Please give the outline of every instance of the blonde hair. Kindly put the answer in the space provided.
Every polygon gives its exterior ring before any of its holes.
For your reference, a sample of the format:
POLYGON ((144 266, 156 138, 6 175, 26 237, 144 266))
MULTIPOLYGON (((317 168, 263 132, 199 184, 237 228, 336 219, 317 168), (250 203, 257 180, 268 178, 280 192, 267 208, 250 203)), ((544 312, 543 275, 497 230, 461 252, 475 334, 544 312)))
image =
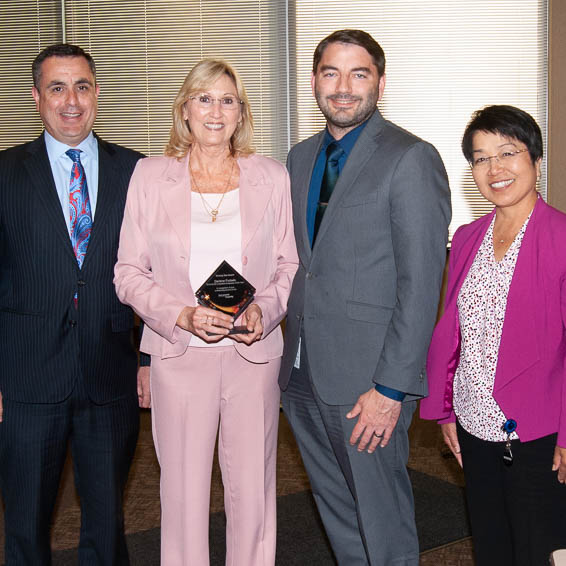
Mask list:
POLYGON ((170 138, 165 150, 165 155, 170 157, 183 158, 188 152, 195 141, 187 120, 183 119, 183 109, 190 97, 206 90, 223 75, 227 75, 235 84, 238 97, 241 102, 241 118, 230 140, 230 151, 232 156, 239 155, 248 155, 254 152, 252 145, 253 135, 253 120, 245 88, 238 73, 228 62, 217 59, 204 59, 195 65, 185 79, 173 103, 172 116, 173 122, 170 133, 170 138))

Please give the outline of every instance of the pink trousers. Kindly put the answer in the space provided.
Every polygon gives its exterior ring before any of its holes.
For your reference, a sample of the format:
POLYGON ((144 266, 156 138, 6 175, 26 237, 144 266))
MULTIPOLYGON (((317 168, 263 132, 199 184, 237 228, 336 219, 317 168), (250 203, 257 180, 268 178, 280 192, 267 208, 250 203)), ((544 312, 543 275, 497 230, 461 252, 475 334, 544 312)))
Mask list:
POLYGON ((227 566, 273 566, 275 561, 276 527, 276 458, 279 412, 279 390, 277 382, 280 358, 264 364, 254 364, 241 357, 233 347, 202 348, 192 347, 182 356, 163 360, 152 355, 151 380, 153 437, 161 469, 161 566, 209 566, 209 516, 212 463, 217 434, 219 459, 224 487, 225 510, 227 519, 227 566))

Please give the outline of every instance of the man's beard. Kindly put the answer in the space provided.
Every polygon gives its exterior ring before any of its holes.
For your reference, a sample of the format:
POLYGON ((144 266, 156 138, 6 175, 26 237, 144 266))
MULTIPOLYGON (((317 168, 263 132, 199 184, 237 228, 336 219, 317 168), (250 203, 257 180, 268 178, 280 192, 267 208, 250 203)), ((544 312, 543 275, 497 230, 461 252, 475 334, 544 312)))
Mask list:
POLYGON ((336 127, 341 129, 352 128, 360 124, 370 117, 375 110, 378 99, 378 95, 377 91, 374 95, 369 95, 365 101, 362 97, 347 94, 337 95, 336 94, 323 97, 318 90, 315 90, 315 97, 318 105, 327 122, 336 127), (350 100, 362 102, 353 114, 347 114, 349 110, 333 109, 328 103, 328 99, 350 100))

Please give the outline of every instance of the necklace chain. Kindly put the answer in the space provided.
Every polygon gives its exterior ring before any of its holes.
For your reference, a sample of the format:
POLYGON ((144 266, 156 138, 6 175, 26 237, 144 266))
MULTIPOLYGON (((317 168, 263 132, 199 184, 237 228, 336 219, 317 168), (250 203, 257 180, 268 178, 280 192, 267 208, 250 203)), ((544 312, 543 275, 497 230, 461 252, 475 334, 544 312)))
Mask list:
POLYGON ((507 238, 496 237, 494 233, 494 240, 495 240, 499 243, 504 243, 507 241, 514 241, 521 228, 518 229, 511 237, 507 238))
POLYGON ((234 167, 234 160, 232 160, 232 164, 229 177, 223 192, 220 199, 217 204, 214 208, 208 203, 204 197, 202 192, 197 183, 195 178, 189 160, 189 171, 192 182, 197 190, 201 198, 202 203, 205 210, 211 217, 211 221, 215 222, 219 213, 219 209, 221 205, 228 190, 232 176, 234 167))

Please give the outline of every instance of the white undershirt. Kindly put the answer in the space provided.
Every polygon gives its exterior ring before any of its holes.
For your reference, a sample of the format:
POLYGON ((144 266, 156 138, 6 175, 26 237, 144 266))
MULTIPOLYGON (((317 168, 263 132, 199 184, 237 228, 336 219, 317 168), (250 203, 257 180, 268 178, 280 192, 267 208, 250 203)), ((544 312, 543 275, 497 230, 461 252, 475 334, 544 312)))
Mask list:
MULTIPOLYGON (((204 207, 201 196, 198 192, 191 192, 191 243, 189 276, 192 288, 196 291, 220 264, 225 259, 238 273, 242 273, 242 261, 241 216, 240 211, 239 188, 226 193, 219 208, 219 212, 216 221, 212 222, 211 216, 204 207)), ((224 338, 218 342, 210 344, 193 335, 190 342, 190 346, 205 347, 213 347, 234 345, 234 341, 228 338, 224 338)), ((222 195, 213 193, 204 193, 202 196, 211 208, 217 207, 222 195)))

